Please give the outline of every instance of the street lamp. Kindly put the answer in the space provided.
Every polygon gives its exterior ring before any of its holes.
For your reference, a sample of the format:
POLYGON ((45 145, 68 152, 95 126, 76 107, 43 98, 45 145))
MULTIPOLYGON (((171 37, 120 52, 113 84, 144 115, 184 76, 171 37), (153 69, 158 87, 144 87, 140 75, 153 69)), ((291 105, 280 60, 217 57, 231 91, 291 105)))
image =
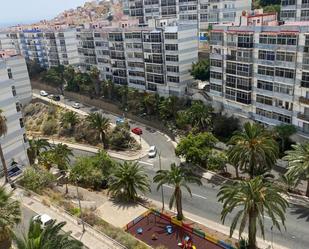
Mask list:
POLYGON ((82 225, 82 230, 83 234, 85 232, 85 228, 83 219, 82 210, 81 203, 79 195, 78 185, 77 180, 79 179, 76 179, 76 187, 77 197, 79 205, 81 219, 82 225))
MULTIPOLYGON (((164 194, 163 185, 161 185, 161 191, 162 205, 162 212, 164 209, 164 194)), ((159 169, 162 170, 161 161, 161 152, 159 151, 158 155, 159 153, 159 169)))

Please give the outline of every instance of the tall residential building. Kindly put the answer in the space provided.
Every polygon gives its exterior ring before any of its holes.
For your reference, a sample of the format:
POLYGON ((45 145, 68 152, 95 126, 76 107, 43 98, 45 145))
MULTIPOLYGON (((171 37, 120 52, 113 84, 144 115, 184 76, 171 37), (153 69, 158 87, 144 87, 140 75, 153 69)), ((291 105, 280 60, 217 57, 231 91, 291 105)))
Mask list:
MULTIPOLYGON (((276 25, 270 21, 268 27, 266 22, 263 26, 254 26, 252 22, 244 21, 242 26, 229 26, 217 25, 211 32, 210 43, 211 49, 210 60, 210 94, 213 98, 215 105, 230 113, 271 125, 284 123, 296 125, 300 131, 309 134, 309 27, 307 23, 276 25)), ((257 18, 255 24, 261 23, 265 15, 257 18)))
POLYGON ((47 68, 52 66, 56 66, 60 64, 65 65, 75 65, 79 64, 79 58, 77 48, 76 29, 63 29, 54 30, 56 29, 44 30, 33 29, 31 30, 23 30, 12 32, 6 32, 0 33, 0 49, 14 49, 25 57, 26 61, 33 60, 40 64, 41 67, 47 68))
POLYGON ((129 8, 129 14, 139 19, 141 25, 147 25, 150 19, 165 18, 175 18, 178 20, 188 22, 197 23, 200 30, 207 29, 209 24, 227 23, 237 21, 243 11, 251 11, 252 0, 131 0, 128 2, 129 8))
POLYGON ((288 21, 309 21, 309 0, 281 0, 281 9, 280 16, 281 20, 288 21))
POLYGON ((191 64, 198 60, 197 41, 197 32, 196 25, 188 25, 182 24, 176 25, 167 20, 155 21, 156 25, 152 24, 152 27, 107 28, 88 30, 78 30, 79 47, 79 51, 81 58, 81 69, 88 69, 92 66, 97 66, 101 73, 101 77, 107 80, 111 80, 116 84, 127 85, 137 89, 156 92, 162 95, 183 95, 186 91, 187 87, 193 80, 190 74, 191 64))
MULTIPOLYGON (((22 105, 29 103, 31 100, 31 87, 27 69, 25 59, 14 52, 1 50, 0 53, 0 84, 1 88, 0 95, 0 107, 3 111, 3 115, 7 118, 7 134, 1 137, 0 141, 6 162, 9 169, 13 160, 18 163, 25 166, 29 164, 27 153, 28 143, 26 137, 22 114, 21 111, 22 105)), ((3 169, 1 162, 0 163, 0 174, 2 173, 3 169)))

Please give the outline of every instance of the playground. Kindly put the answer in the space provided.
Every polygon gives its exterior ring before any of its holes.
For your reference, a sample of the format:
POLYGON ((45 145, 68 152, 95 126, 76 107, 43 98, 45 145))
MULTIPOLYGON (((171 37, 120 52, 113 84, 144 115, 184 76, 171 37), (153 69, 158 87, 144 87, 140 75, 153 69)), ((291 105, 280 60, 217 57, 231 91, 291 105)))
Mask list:
POLYGON ((191 228, 189 224, 183 224, 179 221, 170 217, 154 212, 149 212, 136 219, 127 225, 126 230, 131 234, 140 240, 153 247, 156 247, 162 245, 170 249, 211 249, 234 248, 228 245, 221 246, 219 241, 212 237, 213 242, 207 240, 207 237, 203 231, 198 230, 191 228))

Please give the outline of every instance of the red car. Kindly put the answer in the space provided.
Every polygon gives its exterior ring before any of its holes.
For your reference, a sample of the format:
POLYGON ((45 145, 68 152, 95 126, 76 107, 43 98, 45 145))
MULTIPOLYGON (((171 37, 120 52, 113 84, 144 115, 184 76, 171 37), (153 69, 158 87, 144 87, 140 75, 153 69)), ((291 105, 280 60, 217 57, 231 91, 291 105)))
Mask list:
POLYGON ((138 135, 142 135, 142 133, 143 133, 141 128, 136 127, 131 130, 134 134, 138 135))

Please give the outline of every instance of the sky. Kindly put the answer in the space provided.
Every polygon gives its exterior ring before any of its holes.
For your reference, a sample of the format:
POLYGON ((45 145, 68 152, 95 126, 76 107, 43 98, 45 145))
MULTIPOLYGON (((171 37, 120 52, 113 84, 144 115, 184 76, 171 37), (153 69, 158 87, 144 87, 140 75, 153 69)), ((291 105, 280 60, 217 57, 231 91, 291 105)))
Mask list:
POLYGON ((0 25, 23 23, 38 21, 44 19, 49 19, 54 17, 58 14, 64 10, 77 7, 83 4, 87 0, 0 0, 1 11, 0 18, 0 25))

